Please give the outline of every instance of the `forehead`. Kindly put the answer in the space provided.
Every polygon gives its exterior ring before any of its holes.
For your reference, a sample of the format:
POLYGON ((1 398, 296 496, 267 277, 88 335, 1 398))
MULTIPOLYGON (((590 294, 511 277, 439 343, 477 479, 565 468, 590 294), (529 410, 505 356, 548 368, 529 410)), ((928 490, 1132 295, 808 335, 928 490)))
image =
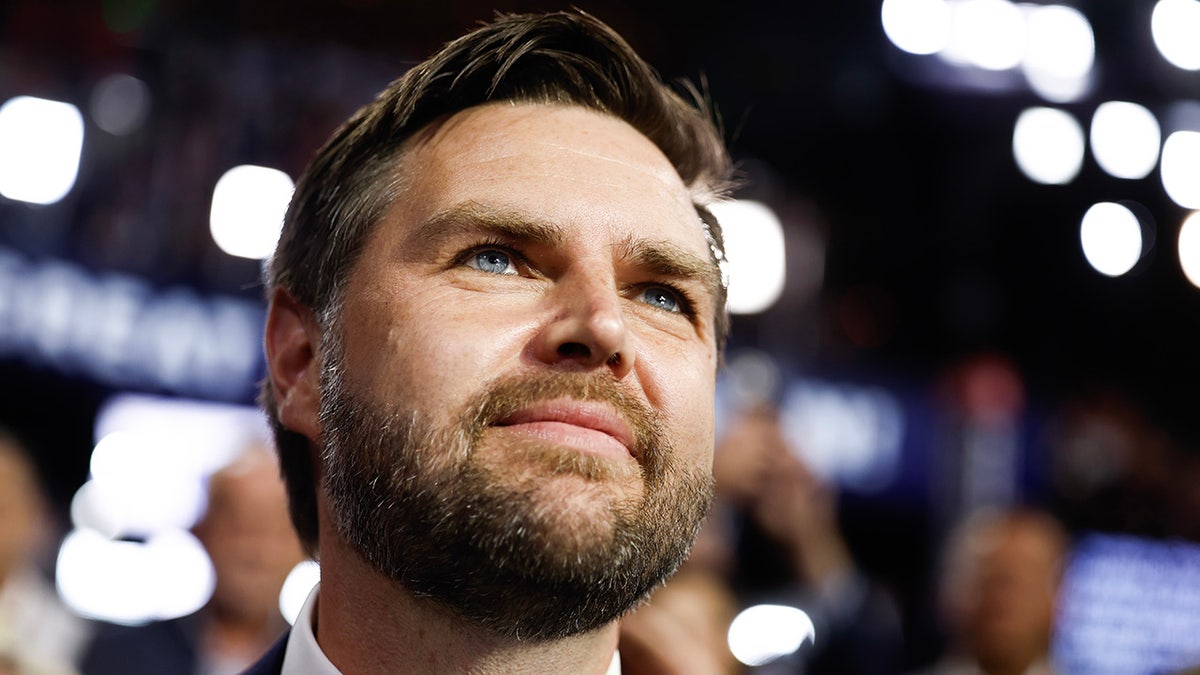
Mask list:
POLYGON ((707 256, 707 245, 694 203, 694 197, 669 161, 652 142, 628 124, 612 116, 576 106, 533 104, 495 103, 464 110, 414 136, 400 164, 403 197, 391 209, 404 211, 409 222, 422 222, 439 211, 459 203, 476 203, 525 212, 569 226, 574 223, 606 226, 613 235, 669 240, 707 256))

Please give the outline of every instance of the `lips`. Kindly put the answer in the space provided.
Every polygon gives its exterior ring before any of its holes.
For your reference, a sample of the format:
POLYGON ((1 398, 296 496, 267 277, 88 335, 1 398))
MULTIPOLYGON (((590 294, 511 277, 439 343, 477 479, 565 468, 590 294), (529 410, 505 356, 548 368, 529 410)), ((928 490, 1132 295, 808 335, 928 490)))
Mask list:
POLYGON ((554 441, 560 441, 570 445, 584 446, 583 449, 604 453, 613 452, 618 444, 629 456, 634 454, 634 433, 628 422, 610 405, 598 402, 569 399, 557 399, 529 405, 500 419, 495 425, 554 441))

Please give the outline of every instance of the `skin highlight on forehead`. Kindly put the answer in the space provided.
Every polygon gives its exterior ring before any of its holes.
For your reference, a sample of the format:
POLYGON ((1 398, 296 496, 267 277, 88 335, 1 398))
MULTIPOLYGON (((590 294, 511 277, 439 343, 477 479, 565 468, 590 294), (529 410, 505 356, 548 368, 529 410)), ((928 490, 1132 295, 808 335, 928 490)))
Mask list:
POLYGON ((590 163, 595 164, 585 177, 573 177, 594 188, 628 190, 636 187, 641 192, 653 191, 661 201, 674 203, 690 212, 706 202, 705 198, 684 184, 674 167, 657 146, 624 121, 607 114, 578 106, 535 103, 493 103, 469 108, 430 125, 412 138, 402 156, 400 171, 421 169, 448 176, 465 162, 481 168, 444 187, 453 191, 491 183, 503 183, 514 175, 572 180, 560 170, 565 163, 590 163))

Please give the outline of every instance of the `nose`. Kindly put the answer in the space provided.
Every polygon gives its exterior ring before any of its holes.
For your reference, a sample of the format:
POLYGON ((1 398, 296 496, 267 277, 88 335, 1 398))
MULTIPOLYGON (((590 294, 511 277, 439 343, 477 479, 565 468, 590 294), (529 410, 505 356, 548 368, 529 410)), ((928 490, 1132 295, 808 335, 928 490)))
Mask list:
POLYGON ((585 369, 608 368, 618 380, 632 371, 635 357, 622 309, 622 299, 610 279, 604 279, 601 275, 577 276, 561 279, 554 287, 552 301, 555 306, 553 317, 539 332, 535 349, 537 358, 543 362, 557 366, 568 365, 585 369))

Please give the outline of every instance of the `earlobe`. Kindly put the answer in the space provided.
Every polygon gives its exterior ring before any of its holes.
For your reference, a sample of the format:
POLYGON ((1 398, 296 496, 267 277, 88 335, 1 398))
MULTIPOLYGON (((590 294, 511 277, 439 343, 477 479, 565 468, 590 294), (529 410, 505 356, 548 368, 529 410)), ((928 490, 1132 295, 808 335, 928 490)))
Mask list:
POLYGON ((283 426, 316 442, 320 434, 319 415, 319 385, 320 365, 317 357, 320 340, 320 329, 311 309, 299 302, 286 289, 278 288, 274 292, 268 308, 265 331, 265 347, 268 376, 274 393, 276 413, 283 426))

